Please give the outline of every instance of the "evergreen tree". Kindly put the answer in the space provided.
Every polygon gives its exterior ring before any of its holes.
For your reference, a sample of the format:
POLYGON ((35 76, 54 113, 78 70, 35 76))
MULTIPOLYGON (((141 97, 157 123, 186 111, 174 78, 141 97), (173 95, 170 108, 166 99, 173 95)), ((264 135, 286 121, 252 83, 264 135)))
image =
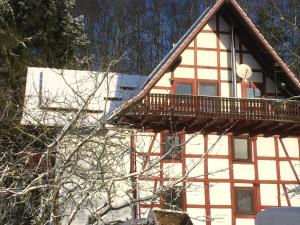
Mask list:
MULTIPOLYGON (((0 181, 0 191, 7 187, 11 187, 17 190, 27 185, 35 178, 36 174, 24 172, 24 154, 26 149, 32 149, 37 151, 43 148, 29 138, 18 130, 19 123, 24 96, 25 83, 28 66, 37 66, 63 68, 81 68, 86 66, 87 60, 83 57, 87 39, 83 31, 82 17, 73 17, 74 0, 0 0, 0 7, 0 120, 0 172, 7 167, 12 171, 9 176, 2 177, 0 181)), ((41 216, 41 221, 37 222, 31 221, 36 215, 40 213, 38 205, 41 203, 39 197, 40 192, 32 191, 29 195, 25 195, 17 198, 10 194, 0 194, 0 224, 22 225, 23 224, 44 224, 43 218, 46 222, 47 218, 41 216)))

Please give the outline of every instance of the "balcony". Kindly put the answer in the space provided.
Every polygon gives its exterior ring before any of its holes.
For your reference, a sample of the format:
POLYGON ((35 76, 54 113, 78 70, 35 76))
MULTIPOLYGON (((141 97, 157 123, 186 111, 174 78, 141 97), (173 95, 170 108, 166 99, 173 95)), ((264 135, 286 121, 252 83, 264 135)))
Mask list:
POLYGON ((260 99, 235 98, 200 96, 160 94, 147 94, 145 97, 126 113, 126 121, 140 125, 140 127, 152 129, 158 131, 164 129, 174 129, 179 130, 183 129, 189 132, 194 132, 202 130, 207 133, 214 132, 221 133, 228 128, 228 132, 233 132, 238 134, 247 133, 254 135, 262 134, 266 136, 277 135, 287 135, 296 136, 300 135, 300 102, 284 100, 259 98, 260 99))

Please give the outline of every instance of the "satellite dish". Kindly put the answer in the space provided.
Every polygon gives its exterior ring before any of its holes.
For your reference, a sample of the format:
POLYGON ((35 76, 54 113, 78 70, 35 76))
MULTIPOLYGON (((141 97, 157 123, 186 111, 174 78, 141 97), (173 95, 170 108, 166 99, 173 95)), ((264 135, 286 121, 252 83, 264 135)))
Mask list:
POLYGON ((236 72, 239 77, 243 80, 246 80, 250 78, 252 74, 252 70, 250 66, 246 64, 240 64, 237 68, 236 72))

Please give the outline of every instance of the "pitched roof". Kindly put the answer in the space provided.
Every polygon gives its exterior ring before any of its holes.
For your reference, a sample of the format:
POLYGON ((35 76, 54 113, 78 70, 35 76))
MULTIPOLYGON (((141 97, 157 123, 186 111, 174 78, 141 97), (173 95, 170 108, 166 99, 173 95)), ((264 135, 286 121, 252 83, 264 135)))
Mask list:
MULTIPOLYGON (((161 62, 152 72, 144 85, 144 87, 139 94, 126 103, 116 111, 115 115, 128 107, 132 104, 140 99, 151 90, 151 89, 168 70, 169 68, 201 30, 212 17, 217 13, 224 13, 233 18, 233 22, 239 22, 238 24, 243 30, 240 34, 244 34, 244 36, 251 38, 251 43, 255 43, 257 51, 259 51, 259 55, 263 55, 263 59, 268 61, 275 65, 277 63, 282 72, 281 79, 287 81, 290 88, 296 90, 297 93, 300 93, 300 82, 291 71, 259 31, 251 20, 246 14, 235 0, 219 0, 209 11, 207 10, 200 16, 187 32, 161 62)), ((249 46, 249 47, 251 51, 251 46, 249 46)))

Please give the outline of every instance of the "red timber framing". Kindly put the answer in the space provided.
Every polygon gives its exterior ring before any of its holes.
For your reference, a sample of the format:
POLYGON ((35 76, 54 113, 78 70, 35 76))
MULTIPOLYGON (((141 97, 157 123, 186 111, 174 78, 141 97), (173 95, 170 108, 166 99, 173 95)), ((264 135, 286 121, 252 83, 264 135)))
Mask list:
MULTIPOLYGON (((139 180, 144 181, 153 181, 153 191, 156 191, 159 186, 163 186, 165 181, 174 180, 174 178, 170 178, 164 177, 164 163, 177 163, 181 164, 182 172, 183 176, 187 171, 187 159, 199 159, 203 158, 204 168, 204 173, 203 177, 189 177, 179 186, 183 189, 182 196, 182 208, 185 212, 188 209, 203 209, 207 220, 206 225, 211 225, 211 209, 231 209, 231 225, 236 225, 237 219, 254 219, 256 214, 262 210, 271 207, 278 207, 285 206, 281 201, 283 195, 286 200, 286 206, 292 206, 288 191, 288 185, 294 185, 299 184, 299 177, 295 175, 295 180, 283 180, 280 171, 280 162, 288 162, 294 173, 295 169, 290 161, 295 160, 300 161, 300 157, 290 157, 282 139, 278 136, 273 136, 274 144, 274 149, 273 149, 275 156, 259 156, 257 151, 258 145, 257 146, 258 138, 264 138, 262 137, 253 137, 249 138, 252 147, 251 148, 252 153, 250 162, 233 161, 233 146, 232 144, 233 134, 224 135, 228 140, 228 154, 224 155, 214 155, 207 152, 209 148, 208 142, 210 135, 203 135, 203 146, 198 146, 203 148, 203 154, 186 154, 186 147, 182 148, 181 160, 161 160, 160 165, 160 176, 143 176, 139 177, 139 180), (238 214, 236 210, 237 205, 236 196, 236 189, 249 189, 253 190, 253 214, 250 215, 238 214), (230 195, 231 203, 221 205, 211 204, 210 183, 226 183, 230 184, 230 195), (214 178, 209 175, 209 159, 228 159, 229 171, 228 169, 229 178, 214 178), (204 204, 191 204, 187 202, 186 190, 187 184, 199 183, 203 184, 203 190, 205 194, 204 200, 204 204), (262 203, 261 198, 261 185, 269 185, 276 185, 277 189, 277 204, 273 205, 262 203), (260 179, 260 171, 258 166, 259 162, 263 163, 264 161, 275 162, 276 166, 276 179, 260 179), (239 164, 244 165, 253 165, 254 175, 254 179, 239 179, 235 178, 234 166, 239 164), (281 145, 285 155, 279 153, 280 150, 279 145, 281 145)), ((147 155, 144 162, 149 163, 151 156, 162 156, 163 152, 161 150, 159 155, 153 151, 153 143, 156 138, 167 133, 167 130, 159 134, 155 134, 150 143, 147 155)), ((139 204, 139 209, 137 210, 141 213, 141 209, 146 209, 158 207, 163 207, 163 201, 162 198, 159 204, 152 200, 150 204, 139 204)), ((187 134, 181 132, 181 140, 185 143, 187 134)), ((298 147, 297 152, 300 152, 300 147, 298 147)), ((298 137, 296 141, 300 141, 298 137)))

